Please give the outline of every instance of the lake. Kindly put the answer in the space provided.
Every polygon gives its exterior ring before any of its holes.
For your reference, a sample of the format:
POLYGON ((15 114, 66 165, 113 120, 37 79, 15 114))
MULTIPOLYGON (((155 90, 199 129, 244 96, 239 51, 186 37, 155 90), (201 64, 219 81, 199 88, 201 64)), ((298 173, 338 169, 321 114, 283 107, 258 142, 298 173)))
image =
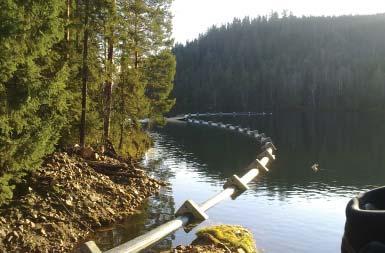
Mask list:
MULTIPOLYGON (((270 173, 263 173, 251 184, 251 188, 235 200, 226 200, 207 212, 210 218, 189 233, 179 230, 146 252, 155 252, 182 244, 188 244, 195 238, 194 233, 199 227, 218 224, 238 224, 246 227, 253 232, 258 248, 269 253, 291 252, 296 253, 312 253, 340 252, 340 246, 345 220, 345 207, 348 201, 359 193, 385 184, 385 118, 379 114, 335 113, 308 114, 304 113, 282 113, 264 116, 215 117, 209 120, 236 124, 265 132, 271 138, 278 149, 277 158, 270 166, 270 173), (310 167, 317 162, 321 169, 315 173, 310 167)), ((234 174, 243 175, 246 167, 260 151, 260 146, 253 138, 225 130, 203 126, 174 124, 150 131, 154 141, 154 147, 148 151, 142 162, 150 174, 169 183, 158 195, 150 198, 139 213, 110 229, 97 234, 96 243, 105 250, 120 244, 141 234, 150 229, 171 219, 175 211, 185 200, 190 199, 200 203, 220 191, 227 178, 234 174)))

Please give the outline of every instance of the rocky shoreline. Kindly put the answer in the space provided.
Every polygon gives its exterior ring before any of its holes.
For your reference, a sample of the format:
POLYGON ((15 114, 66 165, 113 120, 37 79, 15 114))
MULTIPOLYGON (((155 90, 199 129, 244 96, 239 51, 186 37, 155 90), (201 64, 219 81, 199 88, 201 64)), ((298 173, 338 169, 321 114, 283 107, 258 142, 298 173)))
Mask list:
POLYGON ((138 165, 131 161, 123 161, 103 155, 99 155, 95 152, 91 152, 92 158, 84 159, 85 155, 78 152, 55 153, 46 158, 42 166, 27 178, 23 185, 10 204, 0 207, 0 249, 6 252, 68 252, 74 250, 78 244, 84 241, 96 229, 106 225, 111 224, 130 215, 144 202, 146 198, 158 192, 163 183, 149 177, 138 165))

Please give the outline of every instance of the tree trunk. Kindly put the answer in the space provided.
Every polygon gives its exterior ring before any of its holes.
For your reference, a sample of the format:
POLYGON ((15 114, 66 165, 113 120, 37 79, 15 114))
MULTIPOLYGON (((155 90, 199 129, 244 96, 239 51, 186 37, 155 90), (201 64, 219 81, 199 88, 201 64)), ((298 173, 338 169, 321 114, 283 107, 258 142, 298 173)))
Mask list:
POLYGON ((134 68, 137 69, 138 69, 139 61, 139 55, 138 51, 135 51, 135 57, 134 68))
MULTIPOLYGON (((80 14, 81 12, 79 11, 80 7, 80 0, 76 0, 76 7, 75 18, 75 22, 78 22, 78 18, 80 18, 80 14)), ((80 44, 79 40, 80 41, 79 37, 80 37, 79 29, 75 29, 76 33, 75 35, 76 39, 75 37, 76 42, 75 40, 76 46, 76 51, 78 52, 80 48, 80 44)))
POLYGON ((120 132, 119 147, 118 145, 119 150, 121 150, 123 145, 123 141, 124 127, 124 122, 121 122, 120 125, 120 132))
MULTIPOLYGON (((113 66, 113 61, 114 39, 114 26, 113 24, 109 24, 109 36, 108 40, 107 59, 108 64, 107 71, 107 79, 104 90, 104 107, 105 105, 104 112, 104 131, 103 136, 104 140, 109 140, 110 128, 111 109, 112 105, 112 92, 113 66)), ((112 12, 111 17, 114 17, 115 13, 115 7, 116 3, 117 2, 113 1, 114 6, 112 8, 112 12)))
POLYGON ((70 37, 70 31, 69 27, 70 21, 70 12, 71 0, 67 0, 67 20, 66 35, 66 40, 69 45, 70 37))
POLYGON ((112 98, 111 100, 112 94, 112 74, 113 54, 113 44, 112 33, 111 36, 108 41, 108 58, 107 60, 109 65, 108 72, 108 77, 105 86, 104 93, 105 103, 104 124, 104 140, 109 139, 110 125, 111 110, 112 98))
POLYGON ((87 60, 88 56, 88 38, 89 34, 88 27, 88 18, 89 0, 85 0, 85 14, 84 23, 85 29, 84 27, 83 49, 83 56, 82 77, 82 107, 81 114, 80 135, 80 145, 81 147, 85 147, 85 136, 86 118, 86 114, 87 92, 88 70, 88 64, 87 60))
MULTIPOLYGON (((124 116, 121 122, 120 123, 120 134, 119 145, 118 147, 121 151, 123 144, 123 140, 124 128, 125 120, 126 120, 125 116, 126 116, 124 112, 125 112, 125 103, 124 90, 123 86, 125 82, 124 74, 125 74, 122 69, 122 74, 123 76, 121 86, 121 91, 120 89, 121 95, 120 93, 121 104, 121 108, 124 116)), ((124 62, 123 59, 122 62, 124 62)))
POLYGON ((66 43, 66 57, 67 61, 68 61, 70 57, 70 52, 69 54, 70 48, 70 27, 69 29, 70 21, 70 12, 71 0, 67 0, 67 24, 65 33, 66 43))

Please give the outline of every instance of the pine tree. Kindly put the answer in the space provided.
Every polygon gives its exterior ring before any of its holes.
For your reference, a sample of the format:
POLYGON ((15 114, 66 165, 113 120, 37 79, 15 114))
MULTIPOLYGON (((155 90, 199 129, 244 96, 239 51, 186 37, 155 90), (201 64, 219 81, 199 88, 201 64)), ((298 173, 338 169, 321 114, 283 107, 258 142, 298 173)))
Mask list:
POLYGON ((19 182, 24 175, 38 166, 42 157, 48 153, 52 152, 60 134, 61 128, 65 123, 65 117, 67 93, 65 87, 68 71, 66 64, 66 55, 60 54, 60 42, 64 40, 64 30, 62 16, 62 12, 65 8, 63 1, 56 0, 38 1, 1 1, 0 8, 0 32, 1 36, 0 45, 0 128, 0 204, 12 197, 13 184, 19 182))
POLYGON ((115 30, 117 17, 117 13, 116 0, 111 0, 108 7, 107 12, 107 20, 106 29, 107 31, 106 38, 108 46, 107 47, 106 76, 104 91, 104 126, 103 137, 105 140, 109 139, 110 129, 110 124, 112 101, 112 95, 114 67, 113 59, 114 57, 115 32, 115 30))
POLYGON ((146 95, 149 99, 150 103, 150 117, 157 122, 164 122, 163 115, 168 112, 173 107, 175 103, 175 99, 170 99, 170 94, 173 88, 173 82, 175 73, 176 63, 175 58, 172 53, 168 50, 162 50, 159 54, 151 56, 146 59, 144 67, 146 75, 147 82, 146 95))
POLYGON ((222 111, 244 111, 300 110, 305 111, 328 110, 339 110, 350 111, 380 109, 384 108, 385 95, 383 91, 385 67, 385 15, 326 17, 298 17, 285 13, 280 17, 276 12, 267 17, 236 19, 231 23, 218 27, 214 26, 198 38, 183 45, 177 44, 173 50, 177 60, 174 95, 178 101, 174 113, 217 110, 222 111))
POLYGON ((73 144, 79 139, 82 146, 110 137, 129 155, 136 156, 148 147, 149 139, 140 130, 138 119, 161 114, 167 111, 174 102, 168 98, 171 89, 175 63, 168 50, 171 46, 170 34, 171 30, 170 0, 81 0, 68 0, 24 1, 8 0, 0 2, 0 199, 0 203, 4 203, 11 198, 13 185, 21 180, 23 176, 38 167, 43 157, 53 151, 56 144, 63 145, 73 144))

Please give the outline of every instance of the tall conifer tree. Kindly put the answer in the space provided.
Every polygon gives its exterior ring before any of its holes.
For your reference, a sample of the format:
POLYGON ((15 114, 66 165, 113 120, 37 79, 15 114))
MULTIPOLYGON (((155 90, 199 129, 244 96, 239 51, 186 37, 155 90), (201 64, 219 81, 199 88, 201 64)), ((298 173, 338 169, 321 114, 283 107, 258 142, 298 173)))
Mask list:
POLYGON ((23 175, 39 165, 42 157, 53 150, 65 121, 66 101, 67 94, 65 87, 68 71, 66 64, 66 55, 61 55, 59 44, 64 38, 64 31, 62 13, 65 8, 65 2, 58 0, 34 1, 10 1, 1 1, 0 8, 0 32, 1 36, 0 45, 0 145, 0 202, 4 202, 12 196, 12 185, 20 180, 23 175))

